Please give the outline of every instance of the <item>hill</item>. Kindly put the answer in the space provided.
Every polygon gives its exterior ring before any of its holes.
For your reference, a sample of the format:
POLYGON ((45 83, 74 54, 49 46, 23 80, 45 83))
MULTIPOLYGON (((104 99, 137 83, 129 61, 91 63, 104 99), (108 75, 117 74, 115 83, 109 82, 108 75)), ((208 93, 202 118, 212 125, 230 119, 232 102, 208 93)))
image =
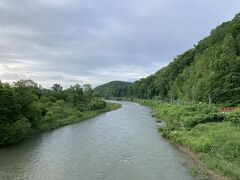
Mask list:
POLYGON ((117 91, 117 90, 127 86, 131 84, 130 82, 117 81, 114 81, 107 83, 99 86, 95 88, 94 89, 94 93, 98 95, 98 96, 105 97, 110 97, 114 95, 113 93, 117 91))
POLYGON ((177 56, 167 67, 163 68, 154 74, 146 78, 140 80, 130 85, 121 88, 114 92, 115 96, 123 96, 141 98, 155 98, 165 100, 176 100, 178 99, 186 101, 207 102, 211 101, 212 103, 230 105, 235 105, 240 104, 240 13, 231 21, 225 22, 213 30, 210 35, 202 40, 193 48, 188 50, 181 55, 177 56))

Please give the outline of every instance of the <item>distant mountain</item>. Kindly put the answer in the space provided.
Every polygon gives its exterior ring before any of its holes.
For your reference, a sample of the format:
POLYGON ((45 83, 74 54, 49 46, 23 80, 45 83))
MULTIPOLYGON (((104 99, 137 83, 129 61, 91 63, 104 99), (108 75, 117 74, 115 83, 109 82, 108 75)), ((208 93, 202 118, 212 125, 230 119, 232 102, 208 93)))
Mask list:
POLYGON ((114 93, 119 89, 120 89, 131 84, 130 82, 117 81, 113 81, 108 83, 107 83, 99 86, 95 88, 94 89, 94 93, 98 95, 99 96, 106 97, 110 97, 115 95, 114 93))
POLYGON ((166 67, 160 70, 153 75, 138 81, 130 85, 122 87, 113 93, 117 96, 124 96, 142 98, 155 98, 168 100, 173 99, 171 100, 178 99, 188 101, 195 101, 208 102, 209 100, 214 103, 221 104, 235 105, 240 104, 240 14, 237 14, 233 20, 224 23, 213 30, 210 35, 202 40, 193 48, 178 56, 166 67))

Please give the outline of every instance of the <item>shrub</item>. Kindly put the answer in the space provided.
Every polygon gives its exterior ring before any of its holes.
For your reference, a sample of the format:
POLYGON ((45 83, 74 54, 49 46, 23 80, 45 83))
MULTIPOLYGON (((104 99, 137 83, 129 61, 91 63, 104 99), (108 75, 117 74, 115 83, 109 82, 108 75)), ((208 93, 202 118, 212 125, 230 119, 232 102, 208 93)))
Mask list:
POLYGON ((221 122, 224 120, 225 116, 222 114, 216 113, 213 113, 209 114, 198 114, 192 117, 186 117, 184 121, 184 125, 189 128, 191 128, 197 125, 202 123, 213 122, 221 122))
POLYGON ((23 118, 13 123, 1 123, 0 126, 0 145, 2 146, 8 144, 10 144, 21 141, 22 140, 31 134, 33 131, 30 123, 27 119, 23 118))
POLYGON ((91 111, 92 110, 95 110, 102 109, 106 107, 106 102, 104 100, 98 99, 94 99, 90 102, 89 106, 91 111))
POLYGON ((235 111, 230 113, 227 115, 227 116, 226 120, 229 121, 233 122, 235 125, 240 126, 240 111, 235 111))

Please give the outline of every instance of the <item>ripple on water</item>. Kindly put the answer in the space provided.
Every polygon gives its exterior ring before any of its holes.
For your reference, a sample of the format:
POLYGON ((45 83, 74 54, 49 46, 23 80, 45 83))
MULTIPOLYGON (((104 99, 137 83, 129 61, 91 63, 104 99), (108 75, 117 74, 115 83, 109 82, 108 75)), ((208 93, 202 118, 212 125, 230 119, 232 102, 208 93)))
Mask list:
POLYGON ((135 179, 140 180, 190 180, 195 178, 190 175, 190 171, 182 154, 177 151, 162 138, 159 135, 155 121, 150 112, 150 109, 134 103, 122 102, 122 108, 118 110, 103 114, 85 122, 67 126, 34 137, 20 144, 6 148, 0 150, 0 179, 35 180, 63 180, 67 179, 76 180, 131 180, 135 179))

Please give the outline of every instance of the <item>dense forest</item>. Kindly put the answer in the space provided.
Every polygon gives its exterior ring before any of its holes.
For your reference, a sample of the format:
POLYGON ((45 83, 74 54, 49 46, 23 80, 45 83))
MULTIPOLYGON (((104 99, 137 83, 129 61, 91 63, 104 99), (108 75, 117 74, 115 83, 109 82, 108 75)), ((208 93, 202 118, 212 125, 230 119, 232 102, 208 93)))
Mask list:
POLYGON ((117 81, 114 81, 107 83, 99 86, 95 88, 94 87, 94 92, 97 96, 106 97, 110 97, 114 96, 114 92, 118 90, 119 89, 131 84, 130 82, 117 81))
POLYGON ((175 100, 203 102, 211 102, 216 104, 233 105, 240 104, 240 15, 238 13, 232 21, 226 22, 214 29, 209 36, 202 40, 193 48, 178 56, 166 67, 160 70, 153 75, 135 82, 131 85, 120 88, 113 92, 114 96, 121 97, 130 97, 168 100, 175 100))
POLYGON ((91 89, 91 85, 85 85, 82 87, 77 84, 65 90, 64 91, 62 86, 55 83, 51 89, 45 89, 37 85, 33 80, 21 80, 11 85, 0 82, 0 146, 15 143, 37 132, 49 129, 57 128, 57 127, 82 120, 96 115, 102 111, 107 111, 112 108, 117 108, 115 107, 109 107, 106 102, 93 96, 93 90, 91 89))

